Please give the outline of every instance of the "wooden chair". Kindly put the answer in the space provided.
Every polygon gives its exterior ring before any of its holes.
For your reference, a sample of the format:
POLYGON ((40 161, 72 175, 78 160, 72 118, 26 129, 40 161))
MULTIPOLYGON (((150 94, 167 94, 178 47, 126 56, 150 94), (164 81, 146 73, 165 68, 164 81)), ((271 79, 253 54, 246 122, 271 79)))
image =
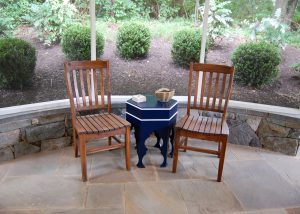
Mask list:
POLYGON ((82 180, 86 182, 87 178, 86 155, 92 153, 124 147, 124 142, 115 136, 125 134, 125 150, 126 166, 127 170, 130 170, 130 123, 111 112, 110 72, 109 71, 109 61, 81 61, 65 62, 64 66, 65 70, 65 76, 68 94, 70 102, 72 116, 73 134, 73 142, 75 153, 75 157, 78 157, 78 146, 80 151, 82 175, 82 180), (104 145, 91 148, 87 148, 86 144, 87 144, 89 140, 99 138, 104 138, 108 136, 108 145, 104 145), (112 144, 112 137, 117 142, 112 144))
POLYGON ((173 173, 176 172, 178 157, 178 150, 180 149, 201 152, 218 155, 219 159, 218 176, 216 181, 221 182, 224 161, 227 141, 229 130, 226 121, 226 115, 229 97, 233 80, 234 68, 229 66, 219 65, 194 63, 190 64, 188 97, 187 114, 176 124, 175 135, 175 143, 173 165, 173 173), (188 138, 193 138, 218 142, 218 151, 196 147, 188 146, 188 138), (192 108, 199 111, 219 112, 222 117, 219 118, 202 116, 200 115, 194 116, 190 114, 192 108), (198 82, 201 70, 203 73, 202 84, 200 96, 198 93, 198 82), (183 137, 184 143, 180 144, 180 137, 183 137))

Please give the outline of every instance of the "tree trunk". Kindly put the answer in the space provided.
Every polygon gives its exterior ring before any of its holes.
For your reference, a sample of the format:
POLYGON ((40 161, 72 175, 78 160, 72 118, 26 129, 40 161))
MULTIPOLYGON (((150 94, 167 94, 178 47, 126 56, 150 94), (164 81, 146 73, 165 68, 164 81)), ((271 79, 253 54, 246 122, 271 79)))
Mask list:
POLYGON ((298 0, 289 0, 288 6, 287 10, 286 15, 285 23, 289 25, 290 27, 291 23, 291 22, 295 13, 296 8, 298 3, 298 0))
POLYGON ((295 10, 297 6, 298 0, 276 0, 275 5, 275 9, 276 11, 279 7, 281 10, 281 20, 288 25, 290 25, 295 12, 295 10))

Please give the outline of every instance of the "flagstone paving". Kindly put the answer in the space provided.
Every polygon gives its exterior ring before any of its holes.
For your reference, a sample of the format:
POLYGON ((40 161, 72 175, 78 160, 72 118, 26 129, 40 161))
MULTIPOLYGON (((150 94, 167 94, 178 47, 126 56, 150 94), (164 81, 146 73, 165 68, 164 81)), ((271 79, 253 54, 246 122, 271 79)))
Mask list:
MULTIPOLYGON (((57 151, 47 152, 26 156, 0 164, 0 214, 97 214, 107 213, 116 214, 138 214, 143 213, 166 214, 223 213, 246 214, 300 214, 300 156, 292 157, 259 149, 229 144, 224 168, 223 179, 221 183, 216 182, 218 159, 213 155, 191 152, 179 152, 179 162, 176 175, 171 172, 172 164, 172 159, 168 158, 168 165, 165 169, 159 167, 162 160, 159 150, 153 147, 156 139, 150 138, 146 143, 148 147, 148 152, 144 159, 145 169, 136 168, 137 157, 133 143, 131 156, 132 168, 129 172, 125 170, 124 150, 109 151, 95 154, 88 156, 88 172, 89 180, 85 184, 81 180, 80 158, 74 158, 73 149, 69 147, 57 151)), ((193 141, 189 142, 195 145, 199 143, 208 148, 217 148, 215 143, 193 141)))

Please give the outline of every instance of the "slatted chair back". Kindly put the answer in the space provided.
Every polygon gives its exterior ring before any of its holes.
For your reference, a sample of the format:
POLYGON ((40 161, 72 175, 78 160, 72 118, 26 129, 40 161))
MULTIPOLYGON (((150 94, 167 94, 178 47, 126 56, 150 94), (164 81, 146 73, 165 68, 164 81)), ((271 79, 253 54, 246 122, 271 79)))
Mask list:
POLYGON ((111 110, 111 99, 110 82, 109 61, 104 61, 98 60, 96 61, 75 61, 65 62, 65 78, 67 87, 67 91, 70 101, 71 109, 73 118, 79 113, 83 111, 88 111, 106 109, 109 113, 111 110))
POLYGON ((196 63, 191 63, 190 66, 189 80, 188 93, 188 101, 187 114, 190 115, 190 109, 202 110, 206 111, 217 112, 222 113, 222 124, 225 118, 227 110, 228 102, 230 95, 234 72, 234 68, 229 66, 221 65, 206 64, 196 63), (200 93, 198 93, 198 84, 201 73, 202 73, 202 84, 200 93))

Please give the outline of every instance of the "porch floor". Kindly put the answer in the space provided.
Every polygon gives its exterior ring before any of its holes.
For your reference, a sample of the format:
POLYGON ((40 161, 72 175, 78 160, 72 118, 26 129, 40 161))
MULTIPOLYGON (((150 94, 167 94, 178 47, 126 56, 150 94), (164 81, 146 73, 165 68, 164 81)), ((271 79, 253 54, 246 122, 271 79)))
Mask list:
MULTIPOLYGON (((74 158, 72 146, 60 150, 29 155, 17 159, 0 165, 0 214, 48 214, 52 213, 89 214, 113 213, 112 214, 152 213, 156 214, 211 213, 279 214, 288 213, 293 214, 300 213, 300 157, 292 157, 260 149, 228 144, 222 182, 216 183, 218 158, 212 155, 193 152, 180 152, 177 173, 171 173, 172 159, 168 158, 168 167, 160 168, 162 157, 158 149, 152 147, 156 141, 153 137, 147 141, 148 151, 144 159, 145 169, 140 169, 135 166, 137 159, 136 151, 132 145, 132 171, 125 171, 124 150, 109 151, 95 154, 88 156, 88 173, 89 181, 84 184, 81 180, 80 158, 74 158)), ((202 142, 191 140, 191 144, 201 144, 209 148, 216 147, 214 143, 202 142)))

